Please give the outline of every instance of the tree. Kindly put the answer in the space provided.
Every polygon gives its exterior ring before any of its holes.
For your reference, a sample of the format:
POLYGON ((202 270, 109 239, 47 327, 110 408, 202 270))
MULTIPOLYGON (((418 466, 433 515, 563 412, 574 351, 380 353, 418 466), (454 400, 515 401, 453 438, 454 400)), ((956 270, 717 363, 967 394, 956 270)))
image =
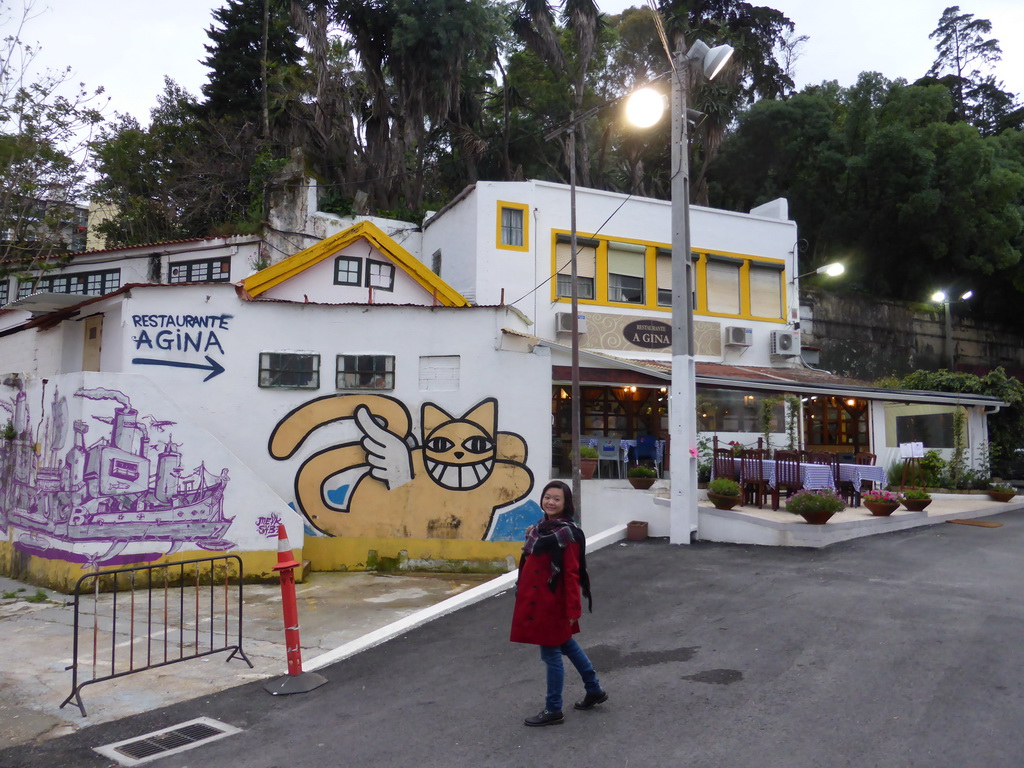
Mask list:
POLYGON ((310 41, 315 78, 315 109, 323 114, 314 119, 317 137, 329 136, 328 127, 340 129, 351 155, 318 157, 328 181, 347 185, 351 195, 361 186, 368 194, 371 202, 378 210, 422 209, 432 159, 445 149, 456 149, 453 133, 468 131, 467 116, 479 111, 472 102, 483 96, 468 89, 496 58, 498 8, 480 0, 292 0, 293 14, 304 37, 310 41), (345 33, 351 55, 351 77, 340 90, 331 91, 327 77, 332 66, 332 45, 327 27, 337 23, 345 33))
POLYGON ((695 131, 694 170, 691 180, 691 196, 697 204, 708 205, 707 173, 710 164, 717 154, 728 128, 741 108, 757 98, 777 98, 792 89, 793 82, 778 57, 794 27, 792 21, 779 11, 768 7, 754 6, 739 0, 660 0, 659 6, 665 18, 672 51, 687 50, 698 38, 710 46, 728 43, 736 50, 723 72, 713 82, 702 78, 689 86, 689 107, 706 115, 695 131))
POLYGON ((1022 325, 1015 307, 1024 284, 1024 141, 1019 130, 988 138, 966 123, 948 121, 953 102, 949 90, 940 84, 921 86, 889 81, 876 73, 863 73, 855 86, 843 89, 834 83, 807 89, 783 101, 762 100, 741 116, 736 131, 727 139, 712 172, 715 203, 742 211, 780 195, 790 199, 790 211, 809 247, 800 250, 801 272, 841 258, 848 269, 841 287, 893 298, 921 301, 934 288, 962 285, 975 290, 975 314, 1022 325))
POLYGON ((1000 61, 1002 52, 997 39, 985 37, 993 31, 991 21, 984 19, 976 19, 973 14, 962 13, 959 6, 950 6, 945 9, 935 30, 928 37, 936 41, 937 57, 927 75, 937 77, 948 70, 953 76, 952 90, 955 97, 956 113, 961 120, 968 121, 967 97, 966 93, 972 83, 982 79, 979 65, 992 65, 1000 61))
POLYGON ((7 0, 0 0, 0 20, 14 20, 15 30, 0 43, 0 274, 7 275, 14 271, 32 271, 52 265, 51 257, 66 255, 69 248, 68 231, 69 215, 82 196, 89 133, 102 119, 100 103, 102 87, 90 92, 82 83, 75 87, 71 84, 71 70, 48 71, 32 81, 27 77, 38 50, 23 40, 25 26, 33 18, 33 3, 27 2, 16 12, 7 0))
POLYGON ((204 46, 209 55, 203 62, 211 71, 202 91, 206 99, 200 112, 203 116, 211 118, 231 118, 240 122, 250 121, 262 127, 264 137, 269 139, 271 135, 272 115, 279 120, 281 109, 288 99, 288 81, 303 58, 286 0, 227 0, 227 5, 212 12, 216 23, 207 30, 212 44, 204 46))
POLYGON ((260 139, 258 127, 254 123, 196 118, 198 103, 195 97, 168 79, 145 129, 131 116, 120 116, 117 122, 105 127, 94 145, 96 179, 89 188, 95 198, 112 206, 116 213, 98 227, 110 247, 155 242, 168 239, 257 231, 264 221, 263 200, 265 182, 282 161, 274 161, 268 146, 260 139))

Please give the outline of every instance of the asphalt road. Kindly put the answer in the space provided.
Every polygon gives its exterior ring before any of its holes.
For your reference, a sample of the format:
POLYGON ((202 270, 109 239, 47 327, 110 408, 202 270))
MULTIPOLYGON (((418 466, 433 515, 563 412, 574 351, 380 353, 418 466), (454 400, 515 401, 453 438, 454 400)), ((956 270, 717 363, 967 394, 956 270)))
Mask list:
MULTIPOLYGON (((611 700, 588 713, 567 708, 565 725, 526 729, 521 720, 543 707, 544 673, 536 648, 507 642, 512 593, 486 600, 321 671, 330 682, 309 694, 270 697, 259 682, 34 745, 0 751, 2 768, 111 766, 91 748, 206 715, 243 729, 242 733, 146 765, 287 768, 334 766, 533 768, 685 766, 689 768, 803 768, 836 767, 1019 768, 1024 762, 1024 673, 1021 662, 1024 518, 1019 512, 990 517, 1000 528, 944 524, 847 542, 821 551, 713 544, 674 546, 658 541, 612 545, 588 557, 595 593, 594 615, 585 617, 580 641, 590 653, 611 700)), ((567 669, 567 701, 583 695, 575 673, 567 669)))

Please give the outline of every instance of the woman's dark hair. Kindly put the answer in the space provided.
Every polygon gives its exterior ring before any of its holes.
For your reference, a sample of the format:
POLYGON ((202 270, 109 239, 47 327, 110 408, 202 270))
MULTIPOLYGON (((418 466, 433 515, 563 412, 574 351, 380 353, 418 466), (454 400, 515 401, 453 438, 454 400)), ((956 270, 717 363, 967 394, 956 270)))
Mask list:
POLYGON ((575 519, 575 511, 572 492, 568 485, 561 481, 555 480, 548 483, 543 489, 541 493, 541 500, 548 489, 555 488, 562 490, 564 500, 564 504, 561 517, 571 520, 575 519))

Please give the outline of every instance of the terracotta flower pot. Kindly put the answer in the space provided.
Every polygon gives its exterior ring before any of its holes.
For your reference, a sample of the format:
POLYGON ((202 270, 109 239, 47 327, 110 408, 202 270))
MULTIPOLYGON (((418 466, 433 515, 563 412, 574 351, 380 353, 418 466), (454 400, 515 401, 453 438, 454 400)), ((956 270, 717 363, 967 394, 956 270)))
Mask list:
POLYGON ((889 516, 899 508, 899 502, 891 501, 892 502, 882 501, 863 501, 863 506, 869 510, 873 516, 889 516))
POLYGON ((729 496, 717 494, 709 492, 707 495, 709 500, 717 509, 728 510, 739 504, 741 500, 741 496, 729 496))
POLYGON ((592 479, 595 473, 597 467, 598 459, 594 458, 580 458, 580 473, 582 479, 592 479))
POLYGON ((632 521, 627 524, 626 534, 629 541, 645 541, 648 537, 648 523, 645 521, 632 521))
POLYGON ((802 512, 798 513, 808 524, 821 525, 825 524, 836 513, 826 510, 816 510, 812 511, 802 512))
POLYGON ((932 499, 903 499, 902 503, 905 508, 910 511, 923 511, 932 501, 932 499))
POLYGON ((646 490, 652 487, 657 478, 649 477, 628 477, 627 479, 632 487, 639 490, 646 490))
POLYGON ((1002 491, 990 489, 986 492, 992 500, 1003 502, 1007 502, 1013 498, 1017 493, 1014 491, 1002 491))

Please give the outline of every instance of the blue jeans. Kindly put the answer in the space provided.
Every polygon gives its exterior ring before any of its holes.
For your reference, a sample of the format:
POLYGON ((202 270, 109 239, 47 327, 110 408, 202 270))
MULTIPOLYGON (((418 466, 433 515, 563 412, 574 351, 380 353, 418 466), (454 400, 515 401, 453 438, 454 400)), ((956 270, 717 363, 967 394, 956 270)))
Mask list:
POLYGON ((547 694, 545 702, 545 709, 551 712, 560 712, 562 708, 562 696, 564 680, 563 655, 567 657, 577 670, 582 678, 587 693, 598 693, 602 690, 596 673, 587 655, 575 640, 571 638, 561 646, 540 646, 540 655, 547 668, 547 694))

